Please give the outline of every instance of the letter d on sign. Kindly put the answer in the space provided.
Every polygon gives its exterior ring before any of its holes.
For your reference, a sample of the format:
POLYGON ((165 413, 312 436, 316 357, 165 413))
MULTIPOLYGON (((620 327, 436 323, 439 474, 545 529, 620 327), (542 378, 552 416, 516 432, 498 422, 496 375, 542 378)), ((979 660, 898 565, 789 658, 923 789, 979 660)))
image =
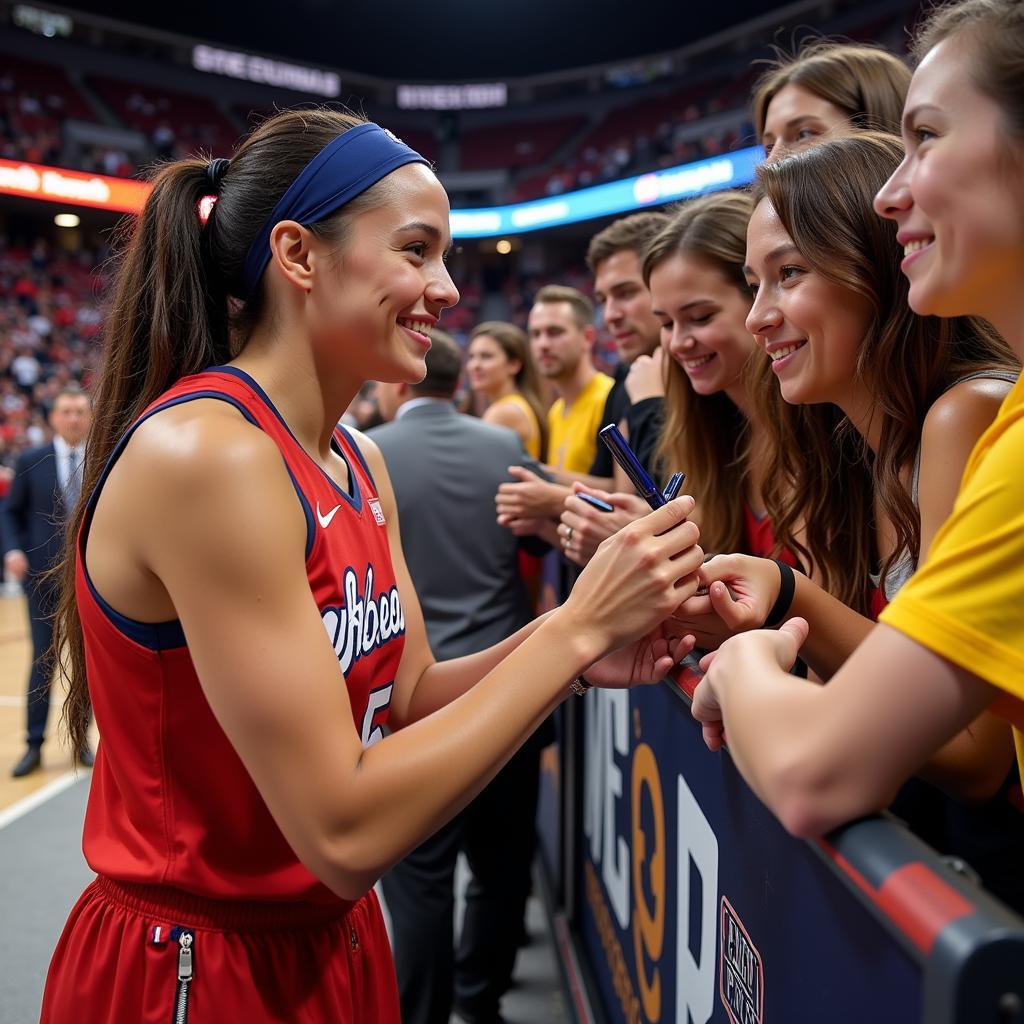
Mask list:
POLYGON ((677 943, 676 1022, 686 1022, 688 1014, 694 1024, 706 1024, 713 1012, 715 993, 715 972, 717 959, 718 853, 717 838, 683 777, 679 774, 677 798, 677 943), (691 953, 689 937, 691 859, 701 879, 700 937, 691 953))

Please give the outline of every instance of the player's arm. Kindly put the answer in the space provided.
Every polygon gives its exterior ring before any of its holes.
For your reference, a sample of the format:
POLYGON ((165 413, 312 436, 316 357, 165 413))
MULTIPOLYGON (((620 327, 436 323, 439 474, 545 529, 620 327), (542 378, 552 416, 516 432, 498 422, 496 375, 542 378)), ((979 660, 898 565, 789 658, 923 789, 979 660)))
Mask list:
POLYGON ((441 663, 436 662, 430 650, 421 609, 402 549, 398 509, 387 468, 379 447, 368 436, 349 430, 371 471, 386 519, 393 566, 406 620, 405 646, 389 714, 390 724, 398 729, 445 706, 470 689, 536 630, 548 616, 543 616, 528 624, 510 637, 482 652, 441 663))
MULTIPOLYGON (((387 868, 473 798, 564 696, 568 681, 608 649, 652 627, 677 600, 677 585, 699 565, 694 528, 682 523, 682 504, 660 510, 603 560, 609 602, 599 600, 598 587, 585 588, 559 611, 560 627, 547 620, 476 687, 443 709, 364 750, 354 722, 366 709, 351 707, 343 676, 310 591, 305 569, 306 522, 278 448, 270 439, 229 409, 221 415, 177 416, 170 409, 146 421, 129 443, 137 530, 128 540, 138 551, 142 569, 160 581, 178 613, 206 699, 290 845, 308 868, 338 894, 349 899, 362 895, 387 868)), ((401 583, 412 628, 412 658, 422 671, 431 662, 405 573, 401 583)))

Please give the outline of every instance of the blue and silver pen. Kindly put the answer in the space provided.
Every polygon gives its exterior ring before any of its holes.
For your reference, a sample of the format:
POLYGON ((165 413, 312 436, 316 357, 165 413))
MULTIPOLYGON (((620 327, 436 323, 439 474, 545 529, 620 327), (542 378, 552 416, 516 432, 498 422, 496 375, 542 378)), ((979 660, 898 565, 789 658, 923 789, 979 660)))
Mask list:
POLYGON ((670 478, 663 491, 666 501, 671 501, 677 496, 685 479, 686 474, 682 472, 675 472, 670 478))
POLYGON ((615 424, 610 424, 599 430, 599 436, 609 449, 614 460, 619 464, 638 492, 653 509, 661 508, 667 502, 615 424))

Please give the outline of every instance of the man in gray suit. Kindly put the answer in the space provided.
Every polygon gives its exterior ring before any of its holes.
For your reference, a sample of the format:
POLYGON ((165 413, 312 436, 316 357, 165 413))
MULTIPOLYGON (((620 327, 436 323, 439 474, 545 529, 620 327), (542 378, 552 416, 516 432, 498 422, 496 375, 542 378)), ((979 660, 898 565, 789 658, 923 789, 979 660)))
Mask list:
MULTIPOLYGON (((479 651, 511 635, 530 620, 533 614, 517 568, 520 540, 495 522, 493 507, 498 485, 508 479, 508 465, 533 466, 515 433, 456 412, 452 400, 461 371, 462 353, 450 337, 435 329, 421 384, 378 384, 378 402, 387 423, 369 432, 384 454, 399 509, 403 550, 422 607, 433 654, 442 661, 479 651)), ((393 941, 404 1024, 447 1024, 453 1008, 471 1024, 500 1022, 498 1003, 509 986, 522 927, 534 850, 540 750, 551 738, 543 726, 471 805, 383 878, 383 887, 393 926, 393 941), (459 850, 466 854, 473 876, 467 890, 465 916, 458 952, 453 951, 454 869, 459 850)))

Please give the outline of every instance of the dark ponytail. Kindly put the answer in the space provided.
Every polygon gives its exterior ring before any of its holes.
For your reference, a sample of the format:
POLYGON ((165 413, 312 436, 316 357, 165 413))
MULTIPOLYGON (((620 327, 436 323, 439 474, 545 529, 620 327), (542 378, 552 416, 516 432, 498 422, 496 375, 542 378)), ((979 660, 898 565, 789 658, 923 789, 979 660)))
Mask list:
MULTIPOLYGON (((328 110, 282 112, 264 122, 240 146, 226 168, 220 163, 211 178, 207 159, 186 159, 159 166, 141 216, 122 223, 117 239, 118 265, 104 331, 103 358, 96 380, 93 422, 87 444, 80 502, 68 522, 64 559, 54 571, 61 581, 51 654, 68 688, 63 720, 74 751, 84 749, 91 711, 86 679, 84 646, 75 593, 76 540, 88 498, 119 439, 150 404, 179 379, 237 356, 265 312, 265 288, 246 298, 242 282, 242 269, 248 248, 293 180, 325 145, 364 119, 328 110), (217 200, 204 223, 200 216, 200 200, 216 191, 217 200)), ((351 217, 380 203, 386 186, 382 181, 309 230, 340 245, 351 217)))

